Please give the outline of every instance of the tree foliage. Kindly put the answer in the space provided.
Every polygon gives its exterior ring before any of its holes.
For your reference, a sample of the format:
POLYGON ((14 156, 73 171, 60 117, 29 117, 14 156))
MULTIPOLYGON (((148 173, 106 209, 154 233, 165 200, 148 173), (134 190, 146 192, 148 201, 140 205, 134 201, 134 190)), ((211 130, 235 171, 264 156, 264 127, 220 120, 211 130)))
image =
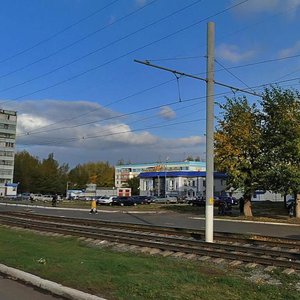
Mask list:
POLYGON ((89 163, 78 165, 73 169, 69 173, 69 179, 70 183, 78 188, 85 188, 87 183, 94 183, 100 187, 110 187, 114 186, 114 167, 110 166, 108 162, 89 162, 89 163))
POLYGON ((64 194, 67 180, 68 165, 64 165, 60 166, 58 162, 54 158, 54 154, 49 154, 48 158, 41 161, 38 158, 31 155, 27 151, 23 151, 15 154, 15 163, 14 182, 19 182, 18 192, 23 192, 42 193, 47 194, 55 194, 53 193, 64 194))
POLYGON ((245 215, 252 216, 250 203, 252 195, 256 189, 260 187, 261 159, 261 134, 259 112, 255 105, 249 105, 246 98, 227 99, 227 103, 221 106, 223 113, 223 118, 218 120, 218 127, 215 134, 215 156, 216 168, 220 171, 225 172, 229 175, 228 184, 233 188, 243 190, 245 201, 245 215))
POLYGON ((284 195, 289 194, 296 195, 300 193, 300 109, 299 92, 294 90, 284 90, 277 87, 273 87, 265 90, 261 104, 263 109, 262 116, 262 128, 264 159, 264 163, 266 166, 264 174, 264 179, 269 189, 273 191, 278 192, 284 195))
POLYGON ((128 187, 131 188, 132 195, 139 195, 139 190, 140 182, 138 177, 134 177, 132 178, 127 180, 127 182, 124 187, 128 187))
MULTIPOLYGON (((260 189, 270 190, 274 192, 279 192, 283 194, 294 194, 300 202, 300 109, 299 92, 294 90, 285 90, 278 87, 266 88, 263 94, 259 109, 254 105, 250 105, 246 98, 239 98, 227 99, 227 103, 221 106, 223 113, 223 118, 218 120, 218 127, 215 136, 216 169, 227 173, 229 177, 229 183, 232 188, 243 190, 245 201, 250 202, 251 196, 255 190, 260 189)), ((296 215, 300 218, 300 203, 296 207, 296 215)), ((249 209, 244 211, 246 215, 252 215, 249 209)))
POLYGON ((108 162, 103 162, 89 163, 77 166, 69 171, 69 167, 65 164, 59 165, 58 161, 54 159, 54 156, 51 152, 46 159, 40 160, 38 158, 31 155, 26 150, 15 154, 15 163, 14 182, 19 182, 18 192, 27 192, 49 194, 65 194, 67 183, 68 183, 69 188, 84 189, 88 183, 94 183, 101 187, 110 187, 114 186, 114 167, 110 166, 108 162))

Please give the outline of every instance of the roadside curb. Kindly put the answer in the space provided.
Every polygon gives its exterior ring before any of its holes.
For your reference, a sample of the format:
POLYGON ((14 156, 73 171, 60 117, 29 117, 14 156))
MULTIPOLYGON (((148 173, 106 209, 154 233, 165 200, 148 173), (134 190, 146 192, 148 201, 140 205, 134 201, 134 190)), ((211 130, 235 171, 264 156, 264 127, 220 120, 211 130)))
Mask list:
MULTIPOLYGON (((250 223, 257 224, 274 225, 292 226, 300 227, 300 224, 281 223, 275 222, 268 222, 258 221, 240 220, 234 220, 226 219, 214 218, 214 221, 234 222, 237 223, 250 223)), ((189 217, 189 219, 193 219, 204 220, 206 219, 203 217, 189 217)))
POLYGON ((77 300, 106 300, 106 299, 96 296, 71 288, 62 285, 48 280, 43 279, 39 277, 23 271, 0 264, 0 273, 4 274, 10 277, 15 278, 23 282, 28 283, 36 287, 40 288, 58 296, 64 297, 68 299, 77 300))

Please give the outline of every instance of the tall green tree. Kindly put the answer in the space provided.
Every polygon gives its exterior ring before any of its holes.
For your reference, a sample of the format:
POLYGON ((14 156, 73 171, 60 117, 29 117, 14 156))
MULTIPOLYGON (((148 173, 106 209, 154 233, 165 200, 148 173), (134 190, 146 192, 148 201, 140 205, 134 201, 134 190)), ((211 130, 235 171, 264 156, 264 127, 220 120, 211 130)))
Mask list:
POLYGON ((49 154, 47 159, 40 161, 38 158, 31 155, 27 151, 23 151, 15 154, 15 163, 14 182, 19 182, 18 192, 28 192, 37 193, 52 194, 56 193, 60 194, 64 194, 67 180, 68 169, 68 165, 64 164, 60 166, 58 162, 54 158, 54 154, 49 154))
POLYGON ((14 173, 14 182, 19 182, 18 189, 19 193, 26 192, 36 192, 38 188, 37 182, 40 177, 40 162, 38 158, 33 156, 27 151, 23 151, 21 152, 17 152, 15 156, 14 173))
POLYGON ((259 111, 255 105, 250 105, 245 97, 239 98, 235 97, 231 99, 228 98, 226 103, 220 106, 222 110, 222 118, 218 120, 218 124, 215 136, 215 159, 216 169, 228 174, 228 183, 229 187, 243 191, 244 197, 244 212, 245 216, 252 216, 251 199, 254 192, 262 186, 261 175, 262 170, 261 157, 261 138, 260 115, 259 111))
POLYGON ((89 163, 78 165, 73 169, 69 173, 69 181, 74 185, 79 188, 85 188, 86 184, 90 183, 94 183, 101 187, 114 187, 114 167, 110 166, 108 162, 89 162, 89 163))
POLYGON ((132 188, 131 189, 132 195, 139 195, 140 191, 139 189, 140 185, 140 181, 138 177, 134 177, 132 178, 127 180, 127 182, 124 187, 132 188))
POLYGON ((262 142, 266 169, 264 173, 264 179, 270 190, 284 194, 293 194, 298 201, 296 207, 296 216, 300 217, 300 166, 300 102, 299 100, 300 96, 299 91, 287 89, 282 89, 278 87, 272 87, 265 90, 261 103, 263 111, 262 118, 262 142))

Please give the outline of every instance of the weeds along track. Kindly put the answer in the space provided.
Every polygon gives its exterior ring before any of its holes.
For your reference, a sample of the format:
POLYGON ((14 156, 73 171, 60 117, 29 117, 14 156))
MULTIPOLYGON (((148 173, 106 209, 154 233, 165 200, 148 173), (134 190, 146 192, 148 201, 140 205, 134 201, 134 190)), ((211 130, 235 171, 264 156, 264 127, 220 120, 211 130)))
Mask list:
POLYGON ((274 239, 264 236, 249 236, 224 233, 215 233, 215 243, 206 243, 203 239, 203 231, 194 230, 179 228, 142 225, 111 222, 85 219, 81 219, 51 216, 14 212, 0 212, 0 223, 7 225, 20 227, 42 231, 53 232, 68 235, 77 236, 137 246, 142 247, 155 248, 166 251, 179 252, 215 258, 221 258, 229 260, 236 260, 270 266, 289 268, 300 270, 300 240, 288 239, 274 239))

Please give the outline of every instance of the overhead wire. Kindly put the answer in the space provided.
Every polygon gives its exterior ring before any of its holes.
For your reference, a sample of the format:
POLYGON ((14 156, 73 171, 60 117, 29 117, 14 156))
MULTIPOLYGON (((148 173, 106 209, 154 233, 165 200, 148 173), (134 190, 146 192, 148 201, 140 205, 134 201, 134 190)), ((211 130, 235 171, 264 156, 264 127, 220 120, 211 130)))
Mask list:
POLYGON ((246 83, 241 79, 233 73, 226 67, 222 64, 216 59, 215 58, 215 62, 219 65, 226 71, 236 79, 243 84, 254 93, 256 92, 246 83))
MULTIPOLYGON (((179 125, 195 122, 199 121, 203 121, 206 119, 202 119, 199 118, 197 119, 185 121, 182 121, 170 124, 162 125, 151 126, 142 128, 129 130, 112 133, 104 135, 86 136, 87 137, 77 138, 66 138, 64 139, 64 143, 67 143, 78 140, 85 140, 90 139, 99 138, 116 135, 121 134, 134 132, 152 129, 162 128, 165 127, 179 125)), ((44 146, 46 145, 50 145, 54 142, 43 144, 44 146)), ((56 143, 55 143, 56 145, 58 144, 56 143)))
MULTIPOLYGON (((144 109, 115 116, 107 118, 101 120, 91 121, 85 123, 73 125, 71 126, 67 126, 56 128, 40 131, 33 131, 24 133, 20 135, 17 135, 18 137, 27 136, 43 133, 55 131, 65 129, 69 129, 83 126, 110 120, 127 116, 142 112, 143 112, 159 108, 169 105, 173 105, 190 101, 192 101, 205 98, 207 96, 201 96, 199 97, 192 98, 188 99, 185 99, 180 102, 178 101, 179 100, 166 103, 156 106, 144 109)), ((266 86, 270 84, 274 84, 285 83, 297 80, 300 80, 300 76, 292 79, 280 81, 281 82, 271 82, 249 87, 249 89, 262 89, 266 87, 266 86)), ((232 91, 227 91, 229 92, 224 92, 215 94, 215 96, 224 96, 228 95, 232 93, 232 91)), ((173 81, 176 79, 172 79, 167 82, 173 81)), ((54 123, 51 124, 58 124, 58 122, 54 123)))
POLYGON ((77 25, 83 22, 99 13, 119 1, 120 0, 116 0, 112 1, 103 7, 95 11, 87 16, 82 18, 75 22, 69 25, 63 29, 38 42, 37 43, 14 54, 4 59, 0 60, 0 64, 10 60, 33 49, 49 41, 67 31, 77 25))
MULTIPOLYGON (((142 10, 148 7, 158 1, 159 0, 152 0, 152 1, 148 3, 143 6, 138 8, 124 16, 117 19, 89 34, 61 48, 60 48, 53 52, 28 64, 18 68, 14 70, 4 74, 0 75, 0 79, 9 76, 25 69, 40 62, 50 58, 59 53, 81 42, 102 31, 107 28, 108 28, 117 23, 124 20, 142 10)), ((82 56, 70 63, 57 68, 50 72, 45 73, 45 75, 41 75, 35 78, 25 82, 26 83, 40 78, 50 74, 76 62, 93 54, 105 48, 106 47, 102 47, 100 48, 95 50, 83 56, 82 56)), ((22 84, 18 84, 20 85, 24 84, 23 82, 22 84)), ((15 86, 10 87, 11 88, 15 86)), ((120 40, 115 40, 118 41, 120 40)))
POLYGON ((0 104, 1 105, 9 102, 18 100, 25 97, 30 96, 39 92, 47 90, 65 83, 75 79, 84 75, 88 73, 96 70, 100 68, 116 61, 127 56, 145 48, 157 43, 170 37, 189 29, 211 18, 219 15, 239 6, 249 1, 250 0, 245 0, 238 3, 220 11, 210 16, 200 20, 182 28, 162 37, 137 48, 115 58, 108 61, 104 63, 93 67, 70 77, 64 80, 58 82, 49 86, 23 95, 1 103, 0 104))
MULTIPOLYGON (((90 52, 71 61, 65 64, 46 72, 33 78, 29 79, 17 84, 15 84, 6 88, 0 90, 0 92, 3 92, 23 85, 29 83, 47 76, 56 72, 62 69, 90 56, 117 43, 150 27, 157 24, 162 21, 172 16, 185 10, 202 1, 203 0, 197 0, 197 1, 186 6, 166 16, 139 29, 107 44, 90 52)), ((148 5, 152 4, 154 2, 158 0, 156 0, 151 2, 148 5)))
MULTIPOLYGON (((43 140, 39 139, 40 142, 54 143, 57 144, 57 142, 66 140, 65 139, 65 137, 63 138, 53 138, 49 140, 49 138, 43 140)), ((125 124, 127 125, 131 125, 138 122, 150 119, 153 119, 153 115, 149 115, 151 116, 144 117, 140 119, 127 123, 125 124)), ((192 107, 204 102, 205 101, 201 101, 199 102, 175 109, 174 110, 175 112, 181 110, 192 107)), ((123 124, 118 124, 120 125, 113 126, 106 130, 101 129, 101 134, 106 133, 104 132, 109 132, 120 127, 122 127, 125 125, 123 124)), ((158 125, 162 123, 162 121, 160 121, 157 123, 150 126, 157 125, 158 125)), ((196 113, 198 111, 204 110, 202 109, 194 111, 193 110, 192 114, 196 113)), ((190 98, 192 99, 188 99, 188 101, 194 100, 198 98, 190 98)), ((189 115, 192 113, 187 113, 189 114, 182 115, 181 118, 185 116, 185 115, 189 115)), ((85 139, 85 137, 81 137, 77 139, 85 139)), ((153 107, 153 109, 157 108, 158 107, 153 107)), ((169 120, 165 121, 167 122, 171 121, 169 120)), ((167 105, 163 105, 161 107, 165 106, 167 105)), ((143 111, 147 111, 147 108, 146 110, 143 111)))
MULTIPOLYGON (((70 129, 79 127, 89 125, 106 121, 110 121, 114 119, 123 118, 132 115, 157 109, 165 106, 169 106, 177 104, 179 104, 178 100, 170 102, 148 108, 143 109, 119 115, 109 117, 104 119, 91 121, 79 124, 78 124, 67 126, 40 131, 34 131, 29 133, 27 132, 23 134, 16 136, 19 137, 31 135, 34 135, 42 133, 50 132, 59 130, 70 129)), ((200 99, 198 98, 200 97, 195 97, 188 99, 182 101, 184 102, 191 101, 200 99)))

